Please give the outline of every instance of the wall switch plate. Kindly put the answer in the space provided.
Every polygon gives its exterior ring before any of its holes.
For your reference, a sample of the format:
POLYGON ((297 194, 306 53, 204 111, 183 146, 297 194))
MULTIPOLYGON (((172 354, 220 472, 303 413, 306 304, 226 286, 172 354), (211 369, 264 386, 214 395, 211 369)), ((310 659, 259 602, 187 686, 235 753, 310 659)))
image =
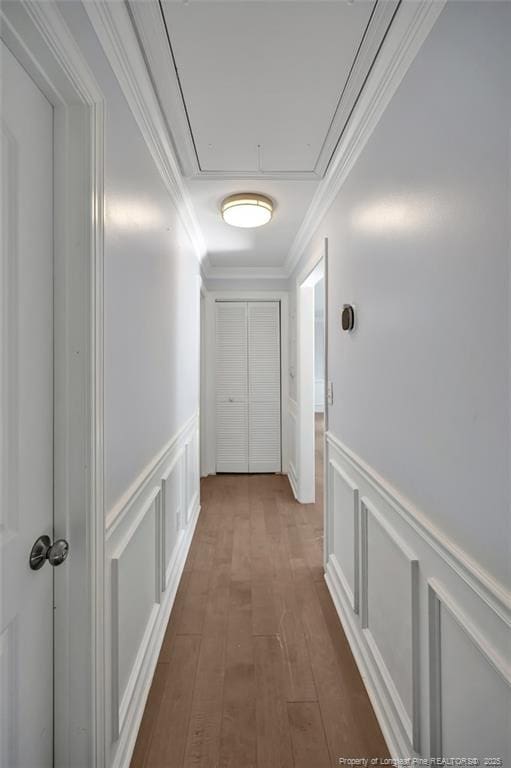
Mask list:
POLYGON ((327 401, 328 405, 333 405, 333 382, 328 380, 327 385, 327 401))

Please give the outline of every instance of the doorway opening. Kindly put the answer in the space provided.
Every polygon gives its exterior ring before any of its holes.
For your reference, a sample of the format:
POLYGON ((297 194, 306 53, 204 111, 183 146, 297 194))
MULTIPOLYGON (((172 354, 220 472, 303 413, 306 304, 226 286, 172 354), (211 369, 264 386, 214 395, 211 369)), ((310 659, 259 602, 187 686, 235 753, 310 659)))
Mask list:
POLYGON ((316 504, 322 504, 324 495, 323 490, 325 423, 325 281, 324 274, 314 287, 314 428, 314 446, 315 500, 316 504))
POLYGON ((298 460, 298 500, 302 503, 315 503, 316 499, 316 485, 322 490, 323 461, 322 457, 327 410, 327 400, 326 396, 327 382, 326 342, 327 286, 327 251, 326 242, 324 248, 297 281, 298 330, 297 337, 298 384, 297 389, 298 413, 297 456, 298 460))

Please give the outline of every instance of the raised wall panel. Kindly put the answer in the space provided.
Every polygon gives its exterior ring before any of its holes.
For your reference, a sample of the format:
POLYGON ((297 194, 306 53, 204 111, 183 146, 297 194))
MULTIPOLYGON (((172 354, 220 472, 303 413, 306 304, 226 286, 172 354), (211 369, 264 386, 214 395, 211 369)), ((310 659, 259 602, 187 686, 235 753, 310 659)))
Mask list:
POLYGON ((418 560, 377 509, 364 497, 361 502, 362 524, 361 560, 362 574, 362 626, 368 643, 410 743, 419 751, 419 721, 418 586, 418 560))
POLYGON ((139 666, 149 641, 158 609, 161 582, 160 563, 160 550, 159 488, 155 488, 126 534, 112 558, 112 673, 113 727, 114 739, 119 735, 137 676, 139 666))
POLYGON ((183 522, 183 482, 182 478, 184 459, 184 454, 182 453, 162 480, 162 504, 163 550, 162 589, 166 589, 168 581, 168 569, 173 561, 179 534, 183 522))
POLYGON ((329 470, 331 477, 331 521, 327 555, 333 559, 337 574, 353 609, 358 614, 359 608, 359 491, 353 479, 348 476, 335 462, 329 461, 329 470))
POLYGON ((455 756, 462 755, 478 758, 483 766, 485 759, 499 758, 504 766, 511 765, 511 672, 488 641, 484 638, 446 592, 434 582, 429 582, 430 656, 431 756, 455 756), (488 706, 481 706, 481 702, 487 702, 488 706))

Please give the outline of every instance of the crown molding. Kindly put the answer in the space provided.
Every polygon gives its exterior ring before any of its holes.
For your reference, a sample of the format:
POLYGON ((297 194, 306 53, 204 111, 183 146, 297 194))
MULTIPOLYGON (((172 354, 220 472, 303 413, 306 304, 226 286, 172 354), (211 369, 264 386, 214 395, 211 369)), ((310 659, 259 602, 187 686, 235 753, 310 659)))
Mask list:
POLYGON ((169 132, 153 87, 132 21, 127 7, 124 2, 108 2, 104 0, 88 0, 83 6, 133 115, 191 242, 198 260, 200 264, 206 253, 205 243, 187 190, 184 183, 175 152, 169 137, 169 132))
POLYGON ((251 279, 288 280, 288 274, 284 267, 218 267, 211 264, 211 261, 208 256, 201 264, 203 274, 206 279, 238 280, 251 279))
POLYGON ((289 278, 294 271, 322 220, 330 208, 402 80, 434 25, 445 5, 447 0, 401 0, 380 50, 340 140, 325 177, 319 186, 288 254, 284 267, 289 278))

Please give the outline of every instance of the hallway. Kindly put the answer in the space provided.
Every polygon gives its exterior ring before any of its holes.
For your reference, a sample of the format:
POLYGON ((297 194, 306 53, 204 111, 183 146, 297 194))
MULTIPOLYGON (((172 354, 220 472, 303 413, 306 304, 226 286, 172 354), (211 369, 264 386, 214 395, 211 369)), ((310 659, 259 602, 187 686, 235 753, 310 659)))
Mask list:
POLYGON ((202 510, 162 648, 131 765, 135 768, 178 768, 191 765, 272 768, 325 768, 338 764, 338 757, 388 756, 388 752, 323 578, 322 555, 322 485, 323 481, 321 417, 316 416, 316 462, 317 496, 315 505, 300 505, 294 500, 285 475, 218 475, 202 480, 202 510))
POLYGON ((511 246, 511 0, 13 0, 0 3, 0 116, 2 125, 0 443, 0 768, 371 768, 442 765, 511 767, 511 419, 511 246))

